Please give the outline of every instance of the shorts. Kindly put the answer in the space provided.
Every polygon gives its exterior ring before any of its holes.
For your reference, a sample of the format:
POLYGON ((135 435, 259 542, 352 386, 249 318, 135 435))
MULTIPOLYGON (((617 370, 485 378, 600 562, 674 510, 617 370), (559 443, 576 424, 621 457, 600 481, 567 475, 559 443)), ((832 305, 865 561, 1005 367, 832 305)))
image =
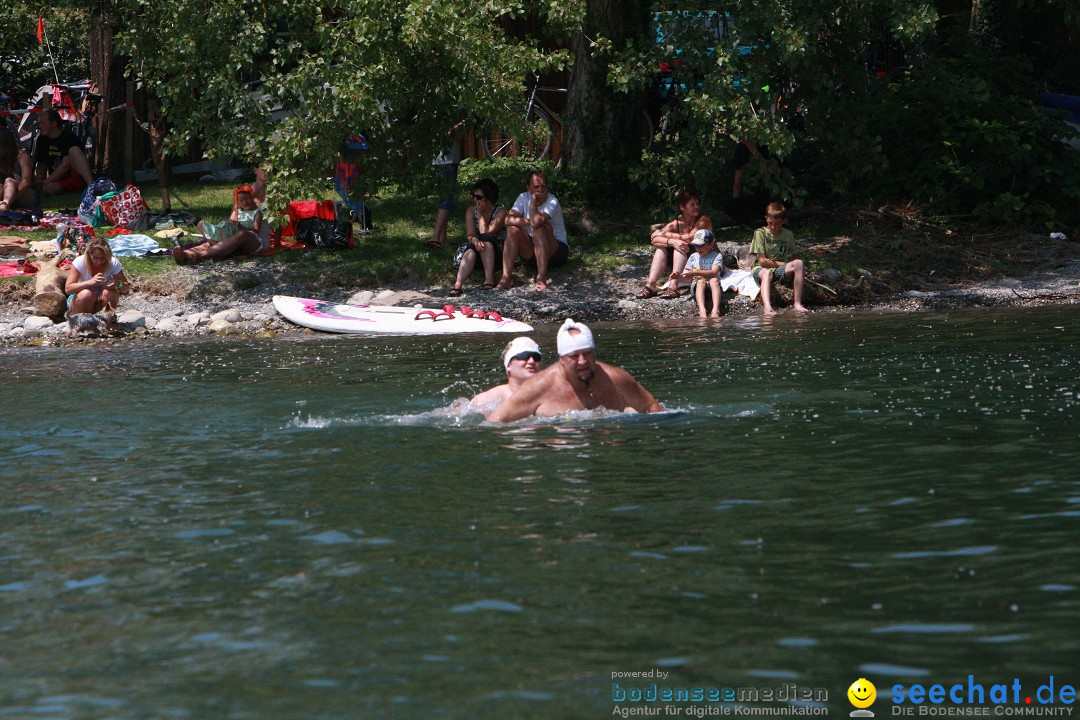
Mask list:
MULTIPOLYGON (((557 249, 548 260, 548 268, 558 267, 564 264, 567 260, 570 252, 569 245, 566 243, 559 242, 557 249)), ((525 260, 525 263, 533 267, 536 267, 535 257, 525 260)))
POLYGON ((761 273, 765 271, 771 271, 773 276, 773 283, 780 283, 785 282, 793 277, 786 272, 786 263, 783 265, 772 269, 761 267, 760 266, 754 275, 760 286, 761 283, 761 273))
POLYGON ((441 198, 438 206, 440 210, 454 211, 457 207, 458 188, 457 186, 458 164, 448 164, 446 165, 435 165, 440 175, 446 182, 444 189, 445 195, 441 198))
POLYGON ((86 188, 86 182, 76 172, 72 171, 65 176, 54 182, 59 186, 63 192, 79 192, 86 188))

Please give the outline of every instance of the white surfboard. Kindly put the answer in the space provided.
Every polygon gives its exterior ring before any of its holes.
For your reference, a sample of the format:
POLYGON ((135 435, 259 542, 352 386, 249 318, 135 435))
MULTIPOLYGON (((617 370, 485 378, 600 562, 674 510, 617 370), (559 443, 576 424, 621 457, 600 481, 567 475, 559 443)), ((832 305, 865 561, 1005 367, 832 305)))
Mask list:
POLYGON ((274 296, 273 303, 279 313, 293 323, 316 330, 338 333, 437 334, 470 333, 527 333, 533 330, 532 326, 519 321, 503 318, 496 312, 487 312, 449 305, 441 309, 426 308, 336 304, 318 300, 286 296, 274 296))

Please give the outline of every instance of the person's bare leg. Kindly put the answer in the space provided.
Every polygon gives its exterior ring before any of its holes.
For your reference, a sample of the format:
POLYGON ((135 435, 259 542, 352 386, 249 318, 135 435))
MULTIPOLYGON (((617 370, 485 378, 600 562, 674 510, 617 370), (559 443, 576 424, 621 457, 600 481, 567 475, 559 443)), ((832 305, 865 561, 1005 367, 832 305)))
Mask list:
POLYGON ((794 300, 793 307, 795 311, 802 313, 808 312, 808 309, 802 303, 804 287, 804 264, 801 258, 788 263, 785 270, 793 275, 794 300))
POLYGON ((95 305, 98 299, 98 295, 92 290, 88 289, 84 289, 78 292, 75 298, 73 298, 68 310, 69 315, 95 312, 95 305))
POLYGON ((484 285, 490 287, 494 286, 495 256, 495 249, 492 242, 488 241, 484 243, 484 249, 480 254, 482 264, 484 272, 484 285))
POLYGON ((502 275, 496 289, 509 289, 513 283, 512 275, 514 263, 518 257, 523 257, 527 246, 530 258, 532 240, 525 231, 517 227, 511 227, 507 229, 507 233, 503 248, 502 275))
POLYGON ((12 178, 7 178, 4 182, 2 200, 0 200, 0 212, 9 210, 11 207, 14 200, 17 188, 17 182, 12 178))
POLYGON ((722 290, 720 282, 717 278, 712 278, 708 281, 712 296, 712 310, 709 316, 716 318, 720 317, 722 313, 722 308, 721 304, 722 298, 722 290))
POLYGON ((449 210, 440 208, 437 213, 433 234, 428 244, 438 248, 443 247, 448 240, 447 235, 447 229, 450 215, 449 210))
POLYGON ((772 306, 770 297, 772 277, 772 268, 764 268, 759 273, 760 281, 760 286, 764 315, 767 316, 774 316, 776 313, 772 306))
POLYGON ((655 248, 647 279, 645 283, 645 288, 654 292, 659 291, 657 286, 662 276, 665 276, 667 269, 667 250, 663 248, 655 248))
POLYGON ((71 166, 75 173, 79 175, 84 180, 88 186, 93 184, 94 180, 89 163, 82 149, 78 147, 71 147, 68 152, 68 156, 71 161, 71 166))
POLYGON ((694 293, 695 295, 695 301, 697 305, 699 317, 704 318, 708 315, 705 305, 705 281, 699 280, 695 285, 694 293))
POLYGON ((554 238, 550 224, 546 224, 534 229, 533 238, 533 244, 534 256, 537 268, 537 274, 535 280, 535 289, 541 291, 546 290, 550 281, 548 270, 549 259, 557 249, 557 242, 554 238))
POLYGON ((474 250, 466 250, 459 265, 454 285, 454 290, 460 290, 465 280, 474 270, 477 255, 474 250))

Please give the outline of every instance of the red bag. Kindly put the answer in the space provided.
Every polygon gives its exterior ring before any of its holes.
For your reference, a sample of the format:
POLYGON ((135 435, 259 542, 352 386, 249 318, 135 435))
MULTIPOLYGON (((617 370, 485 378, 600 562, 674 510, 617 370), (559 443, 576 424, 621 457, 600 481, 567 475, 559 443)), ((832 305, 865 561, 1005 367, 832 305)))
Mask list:
POLYGON ((326 199, 321 201, 296 201, 290 202, 286 211, 290 221, 283 230, 282 237, 291 237, 295 236, 299 221, 308 218, 316 218, 333 221, 337 219, 334 201, 326 199))
POLYGON ((126 226, 134 223, 140 219, 144 213, 149 209, 142 197, 138 187, 129 184, 125 189, 108 198, 99 199, 99 204, 110 225, 117 226, 126 226))

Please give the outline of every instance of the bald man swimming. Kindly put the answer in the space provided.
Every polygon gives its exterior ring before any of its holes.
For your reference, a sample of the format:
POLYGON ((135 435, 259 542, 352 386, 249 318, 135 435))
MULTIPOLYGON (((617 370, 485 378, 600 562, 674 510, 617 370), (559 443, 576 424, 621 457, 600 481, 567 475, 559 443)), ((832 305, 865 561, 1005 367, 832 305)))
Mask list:
POLYGON ((557 341, 559 361, 526 380, 507 400, 486 416, 492 422, 508 422, 531 416, 545 417, 558 415, 574 410, 586 410, 602 408, 623 412, 659 412, 664 410, 657 400, 625 370, 596 360, 592 331, 585 325, 568 319, 559 330, 557 341))

